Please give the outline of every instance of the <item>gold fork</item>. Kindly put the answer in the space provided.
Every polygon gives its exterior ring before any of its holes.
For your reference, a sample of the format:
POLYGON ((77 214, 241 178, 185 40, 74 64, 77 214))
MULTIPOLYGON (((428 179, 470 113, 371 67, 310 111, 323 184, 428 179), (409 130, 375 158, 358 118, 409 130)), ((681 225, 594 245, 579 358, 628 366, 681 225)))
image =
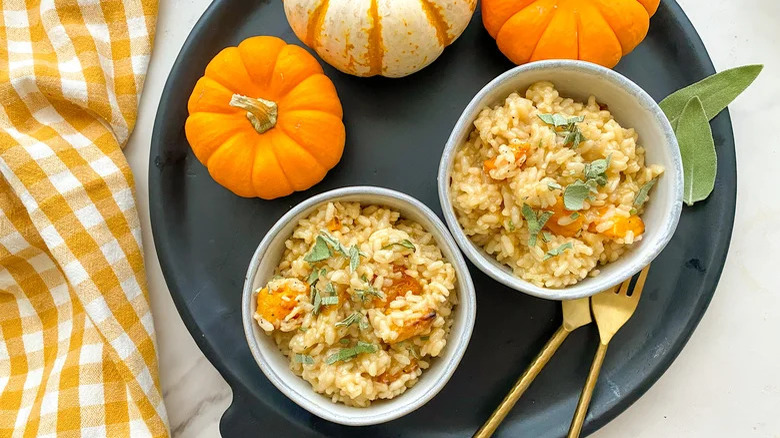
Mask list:
POLYGON ((640 272, 639 277, 632 292, 628 293, 631 279, 626 280, 619 286, 591 297, 591 306, 599 331, 600 343, 579 400, 567 437, 572 438, 579 437, 588 409, 599 373, 604 360, 608 345, 615 334, 632 316, 638 304, 649 270, 649 265, 640 272))
POLYGON ((507 395, 480 429, 475 433, 474 438, 487 438, 491 436, 512 408, 557 350, 569 334, 576 329, 592 322, 588 298, 579 299, 562 302, 563 318, 563 323, 521 376, 507 395))

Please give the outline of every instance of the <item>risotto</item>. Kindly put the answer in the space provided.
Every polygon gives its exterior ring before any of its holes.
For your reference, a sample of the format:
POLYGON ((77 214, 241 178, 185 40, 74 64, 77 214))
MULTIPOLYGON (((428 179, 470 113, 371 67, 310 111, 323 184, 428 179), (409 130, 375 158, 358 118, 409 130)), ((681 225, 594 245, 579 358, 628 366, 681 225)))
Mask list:
POLYGON ((291 370, 310 383, 315 391, 350 406, 368 406, 373 400, 393 398, 414 385, 435 356, 442 354, 452 323, 451 311, 457 303, 455 269, 444 258, 432 235, 419 224, 402 218, 399 212, 379 206, 336 202, 323 205, 299 223, 286 243, 286 249, 272 279, 262 288, 256 291, 257 307, 255 318, 261 328, 273 338, 283 354, 289 358, 291 370))
POLYGON ((620 127, 606 106, 599 104, 592 95, 585 103, 562 97, 551 83, 540 82, 530 86, 523 97, 517 93, 511 94, 503 104, 483 110, 474 123, 475 128, 464 146, 457 151, 452 171, 450 193, 457 218, 466 235, 477 245, 511 268, 516 276, 542 287, 559 288, 574 284, 588 276, 599 275, 598 267, 616 260, 634 243, 642 238, 644 226, 641 216, 654 182, 663 173, 663 166, 645 164, 645 153, 633 128, 620 127))

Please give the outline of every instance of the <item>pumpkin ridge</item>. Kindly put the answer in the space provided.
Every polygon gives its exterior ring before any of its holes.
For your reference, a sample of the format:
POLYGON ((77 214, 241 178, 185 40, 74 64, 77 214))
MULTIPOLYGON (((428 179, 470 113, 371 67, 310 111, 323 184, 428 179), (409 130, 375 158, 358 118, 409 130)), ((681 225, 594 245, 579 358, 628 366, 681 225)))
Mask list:
MULTIPOLYGON (((497 40, 498 36, 501 32, 501 31, 512 18, 516 15, 522 12, 526 9, 531 7, 537 2, 535 0, 530 3, 513 14, 500 26, 496 33, 495 39, 497 40)), ((553 16, 557 13, 557 8, 556 11, 550 14, 550 17, 546 23, 543 27, 547 28, 546 27, 552 20, 553 16)), ((532 56, 535 51, 538 44, 538 40, 534 48, 531 52, 532 56)))
MULTIPOLYGON (((544 29, 537 40, 531 53, 529 59, 529 61, 534 59, 534 56, 539 45, 546 32, 546 30, 559 11, 560 10, 556 7, 553 12, 549 14, 549 17, 545 23, 542 27, 544 29)), ((522 12, 525 8, 516 13, 516 14, 522 12)), ((533 3, 526 6, 528 7, 532 6, 533 3)), ((557 1, 556 4, 557 7, 557 1)))
POLYGON ((291 142, 295 144, 308 155, 327 173, 329 170, 328 166, 324 165, 315 155, 308 150, 306 146, 298 142, 283 129, 279 129, 278 135, 283 135, 288 138, 291 142))
MULTIPOLYGON (((281 123, 276 126, 278 131, 286 136, 290 139, 302 149, 306 151, 307 154, 311 155, 314 160, 327 171, 329 170, 329 166, 324 165, 308 148, 293 135, 285 129, 285 123, 281 123)), ((300 109, 296 110, 291 110, 287 112, 288 115, 298 111, 313 112, 325 114, 333 117, 338 118, 337 116, 325 111, 310 109, 300 109)))
MULTIPOLYGON (((286 172, 283 164, 277 153, 277 147, 280 147, 274 138, 270 138, 269 141, 271 151, 282 173, 285 177, 289 186, 295 191, 301 191, 306 189, 297 189, 288 173, 286 172)), ((283 130, 280 130, 274 133, 278 136, 283 133, 288 139, 292 140, 292 144, 294 144, 302 151, 311 158, 316 164, 322 168, 326 175, 329 170, 327 167, 322 165, 310 152, 297 142, 283 130)))
MULTIPOLYGON (((275 166, 277 167, 284 177, 284 181, 277 181, 282 183, 286 186, 284 192, 288 194, 292 193, 296 191, 290 182, 289 176, 285 172, 283 167, 274 149, 272 141, 269 139, 262 139, 254 146, 257 148, 268 148, 270 151, 269 157, 273 158, 275 166), (264 142, 268 144, 260 144, 264 142)), ((255 167, 255 163, 253 160, 252 186, 256 193, 261 193, 263 190, 255 185, 254 171, 255 167)), ((252 155, 256 158, 258 154, 256 153, 252 155)))
MULTIPOLYGON (((606 19, 603 14, 601 10, 595 5, 591 2, 592 7, 595 9, 602 18, 607 25, 606 27, 614 37, 617 42, 621 47, 621 58, 625 55, 623 52, 622 48, 622 44, 620 43, 620 39, 612 27, 606 19)), ((579 41, 578 43, 578 48, 579 46, 579 41)))
POLYGON ((421 6, 429 22, 434 28, 436 30, 436 34, 439 41, 444 47, 448 46, 452 41, 449 35, 449 27, 445 21, 438 7, 428 0, 420 0, 421 6))
POLYGON ((307 27, 306 44, 316 50, 317 41, 322 28, 329 5, 329 0, 322 0, 320 4, 313 10, 308 22, 307 27))
POLYGON ((373 24, 370 30, 368 41, 369 72, 369 76, 377 75, 382 73, 382 52, 383 54, 382 31, 381 24, 378 12, 378 0, 371 0, 370 7, 368 13, 372 16, 373 24))
MULTIPOLYGON (((250 74, 250 79, 261 88, 265 89, 269 86, 272 79, 272 75, 275 70, 278 59, 284 46, 280 46, 278 50, 273 58, 273 65, 268 69, 269 75, 265 79, 264 83, 261 84, 256 82, 254 77, 250 74)), ((245 69, 247 69, 247 64, 244 58, 244 53, 239 46, 239 56, 245 69)), ((256 38, 267 38, 265 37, 253 37, 256 38)), ((257 96, 251 96, 254 97, 259 97, 257 96)), ((235 92, 232 93, 236 94, 235 92)))

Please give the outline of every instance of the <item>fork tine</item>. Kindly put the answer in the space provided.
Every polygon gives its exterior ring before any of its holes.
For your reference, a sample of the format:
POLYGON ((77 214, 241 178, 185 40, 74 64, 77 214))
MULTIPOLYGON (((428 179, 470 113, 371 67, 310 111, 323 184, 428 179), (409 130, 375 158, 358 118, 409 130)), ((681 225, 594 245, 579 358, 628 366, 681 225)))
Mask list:
POLYGON ((640 271, 639 277, 636 283, 631 296, 633 298, 639 299, 643 290, 649 271, 650 266, 648 265, 640 271))
POLYGON ((622 283, 618 292, 618 295, 627 296, 627 292, 631 282, 631 278, 629 278, 622 283))

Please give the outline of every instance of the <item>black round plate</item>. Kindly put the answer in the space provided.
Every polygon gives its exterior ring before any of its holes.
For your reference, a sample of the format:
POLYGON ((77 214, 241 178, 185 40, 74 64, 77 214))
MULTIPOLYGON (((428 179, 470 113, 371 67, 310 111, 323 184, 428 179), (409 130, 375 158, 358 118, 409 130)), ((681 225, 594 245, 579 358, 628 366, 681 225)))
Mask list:
MULTIPOLYGON (((250 354, 242 328, 240 302, 246 268, 256 247, 270 226, 294 205, 316 193, 343 186, 363 184, 393 188, 416 197, 440 214, 435 179, 441 151, 461 111, 481 87, 512 66, 498 51, 476 14, 466 32, 431 66, 404 79, 354 78, 324 65, 343 102, 348 140, 342 162, 312 189, 279 200, 241 199, 215 183, 192 153, 184 135, 187 99, 209 60, 223 48, 258 34, 276 35, 291 43, 300 43, 288 27, 280 0, 215 0, 194 28, 172 69, 159 105, 151 147, 149 180, 151 213, 155 242, 164 275, 181 316, 201 349, 231 385, 235 399, 220 423, 223 436, 470 436, 486 419, 536 353, 560 323, 560 304, 527 296, 500 285, 470 266, 478 296, 478 316, 471 343, 459 368, 443 391, 423 408, 396 421, 372 427, 350 428, 321 420, 291 402, 268 382, 250 354)), ((710 199, 685 209, 673 240, 654 264, 638 311, 612 342, 597 386, 584 429, 586 433, 596 430, 628 407, 654 383, 676 357, 698 323, 713 294, 725 260, 733 224, 736 190, 735 150, 729 115, 725 111, 711 123, 719 156, 717 185, 710 199)), ((591 326, 574 332, 501 426, 498 437, 564 437, 597 344, 596 328, 591 326)), ((649 37, 616 68, 658 99, 714 72, 709 56, 690 22, 675 2, 665 0, 652 20, 649 37)))

